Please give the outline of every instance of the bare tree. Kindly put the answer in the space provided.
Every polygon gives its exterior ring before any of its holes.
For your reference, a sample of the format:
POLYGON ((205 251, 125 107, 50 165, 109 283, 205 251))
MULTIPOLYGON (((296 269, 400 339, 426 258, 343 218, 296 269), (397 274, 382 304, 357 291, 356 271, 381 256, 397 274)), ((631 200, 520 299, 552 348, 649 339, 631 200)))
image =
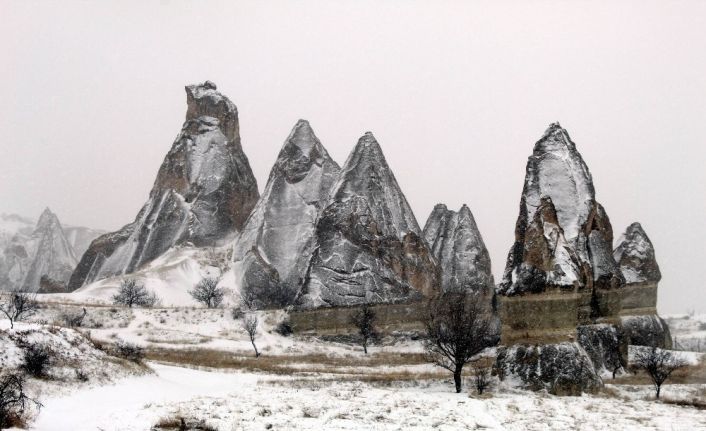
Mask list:
POLYGON ((677 356, 671 351, 665 350, 653 346, 646 348, 641 348, 635 353, 634 364, 637 368, 644 369, 651 379, 656 391, 656 398, 659 399, 662 385, 670 376, 676 370, 686 366, 686 362, 681 358, 677 356))
POLYGON ((244 316, 242 325, 249 337, 255 352, 256 357, 259 357, 260 355, 256 346, 255 341, 256 336, 259 322, 257 316, 253 313, 249 313, 244 316))
POLYGON ((372 308, 367 304, 365 304, 350 316, 349 320, 351 324, 357 328, 359 334, 362 338, 361 342, 364 349, 364 353, 367 354, 367 348, 369 341, 377 338, 377 332, 375 326, 376 318, 376 314, 372 308))
POLYGON ((0 377, 0 430, 22 424, 17 422, 19 422, 27 406, 31 404, 41 407, 39 402, 29 397, 25 392, 25 377, 20 374, 7 374, 0 377))
POLYGON ((493 338, 491 323, 477 297, 463 293, 446 293, 440 298, 430 301, 428 315, 425 322, 427 337, 425 345, 427 357, 429 361, 452 372, 457 393, 461 393, 462 385, 461 377, 464 366, 487 347, 493 344, 493 338))
POLYGON ((206 277, 200 280, 193 290, 189 291, 189 294, 197 301, 203 304, 208 308, 216 308, 220 306, 223 300, 226 291, 223 288, 218 286, 220 280, 216 277, 206 277))
POLYGON ((157 303, 157 298, 155 294, 147 290, 142 284, 138 284, 136 280, 132 279, 124 279, 121 284, 118 293, 112 297, 114 303, 118 305, 123 305, 132 308, 133 306, 152 307, 157 303))
POLYGON ((9 320, 12 328, 14 328, 14 322, 21 319, 28 317, 36 313, 39 308, 39 304, 36 300, 36 294, 19 290, 16 290, 9 293, 0 303, 0 310, 9 320))
POLYGON ((482 395, 485 390, 490 386, 491 382, 490 375, 490 371, 488 367, 475 367, 474 381, 475 387, 477 391, 478 395, 482 395))

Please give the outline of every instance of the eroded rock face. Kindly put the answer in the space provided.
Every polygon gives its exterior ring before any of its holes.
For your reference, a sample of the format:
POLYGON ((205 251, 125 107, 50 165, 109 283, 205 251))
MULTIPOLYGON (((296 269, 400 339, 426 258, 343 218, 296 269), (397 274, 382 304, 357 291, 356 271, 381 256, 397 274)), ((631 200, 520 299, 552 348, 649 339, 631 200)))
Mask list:
POLYGON ((661 273, 655 257, 655 251, 652 243, 640 224, 636 222, 630 225, 618 241, 618 244, 613 253, 614 260, 617 262, 624 277, 627 283, 658 283, 661 279, 661 273))
POLYGON ((620 327, 612 324, 595 324, 591 325, 582 325, 577 328, 577 340, 580 346, 586 351, 592 362, 595 368, 599 373, 604 372, 612 375, 617 372, 623 370, 627 363, 628 345, 628 341, 620 327))
POLYGON ((231 101, 216 90, 216 86, 208 81, 203 84, 186 87, 188 107, 185 124, 160 168, 148 200, 137 216, 136 220, 119 231, 101 236, 93 242, 82 258, 69 283, 69 289, 73 290, 98 279, 118 274, 130 273, 159 256, 175 245, 190 242, 197 246, 212 246, 231 239, 241 228, 259 198, 256 182, 240 142, 237 109, 231 101))
POLYGON ((298 307, 303 309, 330 306, 340 306, 370 303, 399 302, 433 294, 438 291, 439 271, 427 247, 415 218, 394 176, 386 162, 382 150, 372 134, 368 132, 361 138, 342 169, 339 178, 317 223, 315 234, 315 247, 301 293, 296 302, 298 307))
POLYGON ((441 286, 443 292, 464 292, 479 293, 485 295, 492 295, 494 288, 494 281, 491 269, 490 257, 470 209, 464 204, 458 212, 449 209, 443 204, 437 204, 428 219, 423 231, 426 242, 441 268, 441 286))
POLYGON ((294 127, 281 150, 270 174, 268 182, 256 206, 236 240, 233 255, 236 284, 255 301, 259 307, 278 307, 291 305, 301 286, 312 251, 314 232, 317 220, 340 170, 339 166, 329 155, 306 120, 300 120, 294 127))
POLYGON ((662 318, 654 314, 652 315, 630 316, 625 316, 621 317, 622 327, 629 344, 641 346, 654 346, 667 349, 672 349, 672 337, 668 325, 662 318))
POLYGON ((504 276, 499 291, 505 295, 517 295, 527 293, 538 293, 554 287, 571 289, 608 290, 624 286, 624 279, 612 255, 612 227, 603 207, 597 202, 590 172, 567 132, 557 124, 552 124, 535 146, 533 154, 529 159, 515 235, 516 240, 509 254, 504 276))
POLYGON ((72 248, 65 236, 57 216, 47 207, 40 217, 32 236, 30 248, 32 259, 22 284, 22 290, 35 291, 40 290, 40 282, 43 277, 53 280, 55 284, 65 284, 69 279, 77 261, 72 248))
POLYGON ((567 343, 539 345, 516 345, 509 347, 499 347, 494 370, 502 380, 507 378, 516 379, 521 382, 522 387, 532 390, 540 390, 545 389, 555 395, 578 395, 595 392, 603 386, 603 382, 596 372, 588 354, 579 344, 566 342, 567 343))

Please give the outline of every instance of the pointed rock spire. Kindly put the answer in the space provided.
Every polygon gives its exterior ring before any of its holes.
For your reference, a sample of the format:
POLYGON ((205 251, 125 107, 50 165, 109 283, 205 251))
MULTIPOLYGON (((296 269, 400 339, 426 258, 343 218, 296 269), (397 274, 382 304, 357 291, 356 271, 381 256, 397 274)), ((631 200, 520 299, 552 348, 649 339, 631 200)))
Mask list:
POLYGON ((403 301, 432 294, 437 290, 439 276, 438 269, 423 239, 414 215, 385 159, 379 144, 371 133, 367 132, 360 139, 341 170, 340 176, 316 225, 314 253, 309 264, 307 277, 297 303, 300 308, 308 308, 403 301))
POLYGON ((492 295, 494 288, 490 257, 470 209, 464 203, 458 212, 449 209, 443 204, 436 204, 424 228, 424 235, 426 242, 441 268, 441 286, 443 292, 461 292, 465 291, 487 295, 492 295))
POLYGON ((614 251, 613 256, 626 280, 627 283, 638 283, 651 282, 658 283, 661 279, 661 273, 656 259, 653 245, 640 223, 635 222, 630 225, 618 241, 618 244, 614 251))
POLYGON ((539 292, 548 287, 583 287, 603 289, 621 287, 625 282, 612 256, 612 227, 605 211, 595 198, 595 192, 590 172, 569 135, 557 122, 550 125, 539 141, 535 144, 533 153, 528 159, 525 181, 515 235, 516 240, 509 254, 500 292, 508 295, 526 292, 539 292))
POLYGON ((256 206, 235 242, 233 257, 236 282, 242 293, 246 293, 257 302, 259 307, 277 307, 291 304, 300 287, 310 257, 315 223, 340 170, 339 166, 329 155, 306 120, 299 120, 287 138, 271 171, 267 184, 256 206))
POLYGON ((231 238, 240 230, 259 197, 257 185, 247 158, 241 149, 237 108, 229 99, 217 91, 215 84, 208 81, 204 84, 187 86, 187 114, 181 132, 163 161, 148 200, 132 223, 115 232, 97 238, 85 253, 71 278, 69 289, 74 290, 90 282, 113 275, 130 273, 161 255, 174 245, 188 242, 200 246, 213 246, 231 238))

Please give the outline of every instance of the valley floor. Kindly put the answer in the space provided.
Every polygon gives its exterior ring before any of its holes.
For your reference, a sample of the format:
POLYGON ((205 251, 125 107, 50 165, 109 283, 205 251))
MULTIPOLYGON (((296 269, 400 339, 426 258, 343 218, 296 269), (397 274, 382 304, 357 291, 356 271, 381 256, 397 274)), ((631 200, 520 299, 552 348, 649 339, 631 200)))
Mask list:
MULTIPOLYGON (((575 430, 640 429, 689 430, 706 429, 706 415, 703 410, 640 399, 648 396, 648 388, 637 386, 618 389, 608 385, 608 389, 620 395, 604 396, 561 397, 516 390, 502 390, 483 398, 454 393, 449 383, 439 381, 385 385, 354 381, 329 380, 318 377, 297 378, 248 372, 207 371, 149 363, 155 374, 124 379, 112 385, 78 390, 70 395, 48 399, 32 428, 38 430, 147 430, 163 419, 182 417, 191 422, 203 420, 205 424, 219 430, 306 429, 414 429, 575 430)), ((666 388, 664 398, 680 396, 690 385, 673 385, 666 388)))

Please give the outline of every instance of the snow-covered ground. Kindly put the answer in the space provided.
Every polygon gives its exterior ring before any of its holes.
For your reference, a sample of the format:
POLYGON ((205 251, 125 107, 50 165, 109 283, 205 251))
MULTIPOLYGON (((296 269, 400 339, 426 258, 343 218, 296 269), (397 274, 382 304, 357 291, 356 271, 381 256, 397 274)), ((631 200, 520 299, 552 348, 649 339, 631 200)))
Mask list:
MULTIPOLYGON (((706 415, 700 410, 649 401, 600 396, 556 397, 545 394, 511 390, 500 391, 482 398, 452 392, 450 385, 442 383, 394 385, 387 387, 360 382, 348 382, 319 378, 295 379, 288 377, 239 372, 202 371, 150 363, 156 374, 126 379, 111 386, 80 390, 68 396, 45 400, 44 408, 32 428, 38 430, 147 430, 161 419, 182 417, 189 421, 200 420, 219 430, 306 429, 426 429, 565 430, 569 429, 596 430, 616 429, 625 430, 659 429, 682 430, 706 429, 706 415)), ((678 396, 682 390, 677 386, 667 386, 664 396, 678 396)))
MULTIPOLYGON (((315 337, 281 336, 274 329, 285 317, 283 312, 259 312, 260 326, 255 343, 264 355, 257 359, 239 320, 234 320, 229 309, 176 308, 132 309, 88 304, 81 332, 97 342, 112 343, 122 339, 146 347, 149 369, 132 369, 91 348, 78 331, 51 326, 61 322, 62 311, 79 312, 83 305, 52 302, 31 318, 35 323, 17 323, 17 331, 32 329, 36 336, 65 350, 66 364, 72 360, 91 376, 88 382, 79 382, 67 365, 53 372, 57 378, 44 381, 32 380, 32 387, 44 405, 30 429, 45 430, 147 430, 161 420, 183 418, 189 423, 203 422, 219 430, 280 429, 505 429, 509 430, 558 429, 666 429, 687 430, 706 429, 705 411, 653 400, 653 390, 644 377, 626 375, 614 381, 606 380, 606 388, 600 394, 577 397, 561 397, 521 390, 496 381, 488 397, 470 396, 472 385, 469 377, 463 394, 455 394, 448 373, 425 362, 421 341, 387 336, 382 343, 371 347, 369 356, 344 338, 323 340, 315 337), (101 369, 112 375, 101 379, 101 369)), ((683 352, 699 373, 694 380, 681 378, 663 388, 663 399, 706 402, 705 355, 683 352)), ((17 366, 19 353, 3 344, 0 361, 3 368, 17 366)), ((0 338, 9 332, 6 323, 1 323, 0 338)), ((495 354, 489 349, 487 363, 495 354)))
POLYGON ((680 350, 686 350, 702 352, 706 353, 706 314, 678 314, 676 315, 668 315, 663 317, 668 324, 674 343, 674 348, 680 350))

